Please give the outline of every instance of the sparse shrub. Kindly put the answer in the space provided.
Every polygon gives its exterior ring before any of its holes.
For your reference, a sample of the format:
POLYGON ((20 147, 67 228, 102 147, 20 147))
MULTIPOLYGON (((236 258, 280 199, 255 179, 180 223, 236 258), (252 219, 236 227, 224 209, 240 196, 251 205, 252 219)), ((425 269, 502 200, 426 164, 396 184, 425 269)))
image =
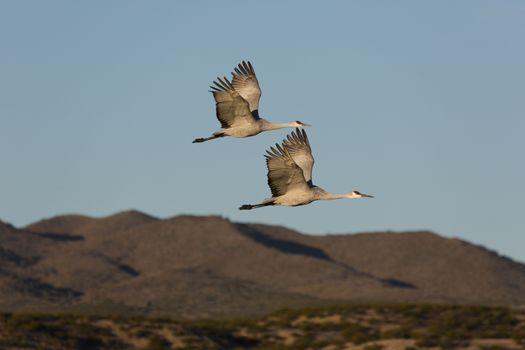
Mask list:
POLYGON ((138 338, 146 338, 152 336, 152 332, 146 329, 138 328, 140 329, 137 329, 133 330, 132 335, 138 338))
MULTIPOLYGON (((282 345, 260 345, 262 346, 252 347, 249 349, 253 350, 290 350, 290 348, 286 346, 282 345)), ((246 349, 241 347, 242 348, 237 348, 233 350, 241 350, 246 349)))
POLYGON ((514 348, 511 348, 499 345, 485 345, 487 346, 482 346, 481 345, 480 350, 511 350, 514 348))
POLYGON ((351 322, 353 323, 347 323, 343 326, 341 334, 343 338, 355 344, 361 344, 370 341, 377 340, 379 339, 379 335, 378 331, 372 328, 363 325, 359 323, 351 322))
POLYGON ((384 347, 384 345, 375 343, 377 344, 373 344, 367 345, 362 349, 365 350, 382 350, 384 347))
POLYGON ((405 325, 401 325, 401 326, 386 331, 381 334, 381 338, 384 339, 409 339, 413 337, 413 328, 405 325))
POLYGON ((79 337, 81 338, 70 339, 70 343, 73 345, 72 348, 78 350, 89 350, 98 349, 103 345, 104 345, 102 341, 100 339, 91 337, 79 337))
POLYGON ((439 343, 438 339, 427 337, 425 337, 417 340, 416 345, 420 347, 436 347, 440 344, 439 343))
POLYGON ((512 338, 519 344, 525 347, 525 324, 522 324, 512 332, 512 338))
POLYGON ((312 346, 312 345, 315 341, 315 337, 313 335, 309 334, 304 334, 304 335, 297 339, 296 340, 293 345, 294 345, 294 349, 306 349, 312 346))
POLYGON ((433 308, 429 308, 430 312, 424 316, 423 330, 413 335, 419 338, 417 345, 424 347, 432 347, 439 346, 444 349, 460 346, 470 339, 475 338, 510 338, 512 330, 518 322, 509 309, 501 308, 474 306, 434 306, 433 308))
POLYGON ((448 349, 460 347, 466 345, 466 341, 464 339, 457 337, 452 331, 450 332, 439 335, 433 334, 427 334, 417 341, 415 345, 422 347, 440 347, 443 349, 448 349))
POLYGON ((167 350, 171 349, 171 344, 164 338, 159 335, 152 335, 149 339, 148 344, 145 350, 167 350))

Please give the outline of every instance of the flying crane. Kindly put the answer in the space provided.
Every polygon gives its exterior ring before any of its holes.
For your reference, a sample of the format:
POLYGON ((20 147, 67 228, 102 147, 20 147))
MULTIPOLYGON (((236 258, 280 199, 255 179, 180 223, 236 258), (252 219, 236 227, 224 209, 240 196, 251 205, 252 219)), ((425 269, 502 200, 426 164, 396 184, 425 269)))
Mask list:
POLYGON ((295 131, 288 135, 281 145, 277 144, 269 150, 265 156, 268 170, 267 176, 272 195, 273 196, 264 200, 258 204, 246 204, 241 206, 239 210, 248 210, 261 207, 277 205, 290 206, 296 206, 305 205, 317 200, 330 200, 348 198, 348 199, 363 198, 373 198, 373 196, 354 191, 346 193, 338 194, 328 192, 313 184, 312 179, 312 170, 314 162, 309 141, 305 130, 297 128, 295 131))
POLYGON ((242 138, 256 135, 264 131, 286 128, 305 127, 309 125, 300 121, 293 121, 286 123, 273 123, 260 117, 258 111, 261 92, 255 72, 251 63, 243 61, 233 70, 231 83, 226 77, 220 78, 213 82, 215 86, 209 86, 216 102, 216 115, 221 125, 221 129, 213 133, 211 137, 198 138, 194 139, 192 143, 198 143, 226 136, 242 138))

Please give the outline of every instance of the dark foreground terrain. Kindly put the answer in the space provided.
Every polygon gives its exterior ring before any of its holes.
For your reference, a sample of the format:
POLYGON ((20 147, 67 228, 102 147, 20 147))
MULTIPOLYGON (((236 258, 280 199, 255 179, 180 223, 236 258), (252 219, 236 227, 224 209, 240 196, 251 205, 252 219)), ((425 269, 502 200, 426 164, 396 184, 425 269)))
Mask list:
POLYGON ((428 305, 347 305, 283 310, 264 316, 246 319, 178 321, 170 318, 74 316, 41 314, 0 314, 0 349, 257 349, 315 349, 334 350, 338 349, 375 350, 460 349, 500 350, 511 349, 525 349, 525 310, 497 307, 428 305))

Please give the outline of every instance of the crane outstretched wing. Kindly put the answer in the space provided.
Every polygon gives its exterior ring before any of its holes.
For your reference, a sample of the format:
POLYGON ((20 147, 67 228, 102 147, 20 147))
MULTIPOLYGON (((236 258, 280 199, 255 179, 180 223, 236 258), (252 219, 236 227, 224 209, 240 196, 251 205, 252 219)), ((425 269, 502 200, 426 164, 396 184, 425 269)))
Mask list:
POLYGON ((258 106, 261 94, 261 89, 260 89, 256 75, 252 65, 248 60, 248 62, 242 61, 238 66, 234 68, 235 71, 231 73, 233 77, 232 80, 232 84, 236 91, 249 103, 249 107, 255 118, 258 119, 258 106))
POLYGON ((216 102, 216 115, 221 124, 222 128, 226 128, 254 123, 255 119, 250 110, 249 103, 235 89, 230 81, 225 76, 223 79, 219 78, 213 82, 216 86, 209 86, 216 102))
POLYGON ((293 160, 302 170, 304 177, 307 182, 309 186, 312 186, 312 170, 314 163, 314 159, 311 152, 311 149, 307 135, 304 129, 296 128, 295 132, 290 133, 292 134, 287 135, 287 139, 283 140, 282 144, 284 148, 288 151, 293 160))
POLYGON ((268 171, 267 176, 268 180, 268 184, 271 190, 273 197, 277 197, 292 191, 307 191, 308 187, 301 169, 294 161, 287 149, 276 143, 276 148, 272 147, 267 151, 266 160, 268 171))

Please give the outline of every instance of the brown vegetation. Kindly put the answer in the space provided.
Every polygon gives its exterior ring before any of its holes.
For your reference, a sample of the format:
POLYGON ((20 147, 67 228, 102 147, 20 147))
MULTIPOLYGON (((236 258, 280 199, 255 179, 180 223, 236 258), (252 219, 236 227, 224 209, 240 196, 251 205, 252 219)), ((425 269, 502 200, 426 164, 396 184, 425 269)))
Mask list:
POLYGON ((310 349, 337 350, 414 350, 418 349, 513 350, 525 349, 525 312, 521 310, 496 307, 426 305, 335 305, 327 307, 282 310, 266 316, 245 319, 178 321, 168 318, 122 317, 114 318, 36 314, 0 314, 0 348, 5 349, 151 349, 209 349, 305 350, 310 349))

